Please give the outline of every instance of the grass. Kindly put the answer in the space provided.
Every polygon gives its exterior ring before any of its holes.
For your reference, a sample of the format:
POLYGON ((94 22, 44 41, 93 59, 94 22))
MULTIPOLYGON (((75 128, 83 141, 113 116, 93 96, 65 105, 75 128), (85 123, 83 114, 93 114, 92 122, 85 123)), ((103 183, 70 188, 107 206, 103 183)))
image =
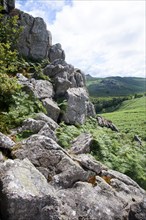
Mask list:
POLYGON ((99 127, 95 119, 91 118, 87 120, 85 124, 78 127, 71 125, 66 125, 63 123, 61 123, 57 131, 57 135, 61 146, 69 149, 71 145, 71 141, 81 133, 83 132, 92 133, 94 141, 91 147, 91 154, 98 160, 110 168, 126 174, 136 181, 140 186, 146 189, 146 127, 146 109, 145 107, 146 97, 141 98, 127 101, 123 102, 121 106, 116 112, 103 114, 104 118, 111 120, 119 128, 120 132, 114 132, 107 128, 103 128, 99 127), (142 140, 142 146, 132 139, 136 133, 142 140))
POLYGON ((142 141, 146 141, 146 97, 142 97, 140 98, 124 101, 118 110, 116 111, 115 112, 102 114, 104 117, 110 120, 119 128, 120 132, 125 133, 126 133, 129 138, 131 139, 134 135, 138 135, 142 140, 142 141))

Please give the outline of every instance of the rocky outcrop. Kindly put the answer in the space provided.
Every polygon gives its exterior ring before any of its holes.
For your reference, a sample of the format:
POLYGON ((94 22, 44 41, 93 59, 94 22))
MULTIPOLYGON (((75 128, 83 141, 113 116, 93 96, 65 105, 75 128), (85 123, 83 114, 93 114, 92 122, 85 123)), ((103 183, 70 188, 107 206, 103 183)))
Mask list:
POLYGON ((84 75, 82 71, 78 69, 73 67, 72 65, 68 64, 62 59, 56 59, 49 65, 44 68, 44 74, 48 76, 53 80, 55 93, 56 97, 63 96, 69 88, 72 88, 85 87, 85 79, 84 75))
POLYGON ((60 114, 60 109, 57 104, 57 103, 52 100, 48 98, 47 98, 42 101, 43 105, 46 109, 47 111, 47 115, 53 119, 53 120, 57 122, 60 114))
POLYGON ((18 81, 23 87, 23 91, 24 90, 27 92, 32 94, 37 98, 41 100, 47 98, 53 98, 54 94, 53 86, 52 83, 47 80, 37 80, 33 78, 27 79, 29 78, 24 77, 23 75, 18 73, 17 75, 18 81))
MULTIPOLYGON (((57 123, 50 118, 45 115, 45 118, 43 113, 40 113, 35 116, 35 119, 29 118, 25 120, 22 124, 22 126, 17 129, 14 133, 16 136, 16 134, 20 135, 27 133, 28 136, 32 136, 30 135, 35 134, 43 135, 52 139, 56 141, 57 141, 57 138, 55 134, 55 130, 57 129, 58 125, 57 123), (46 118, 46 122, 45 120, 46 118)), ((14 142, 13 147, 15 143, 16 142, 14 142)))
MULTIPOLYGON (((68 124, 83 124, 85 121, 87 114, 86 108, 86 104, 89 100, 89 97, 86 90, 83 88, 71 88, 69 89, 68 89, 66 94, 67 106, 66 110, 63 115, 63 120, 68 124)), ((93 118, 95 115, 95 113, 93 109, 93 118)))
POLYGON ((99 126, 104 127, 110 128, 110 129, 114 131, 119 132, 118 128, 112 123, 112 121, 106 119, 101 116, 97 116, 97 121, 99 126))
POLYGON ((55 131, 59 126, 54 120, 47 116, 43 113, 38 113, 35 115, 35 119, 37 120, 41 120, 45 122, 46 122, 46 123, 50 128, 51 130, 55 131))
POLYGON ((19 18, 19 25, 23 27, 23 28, 18 41, 17 48, 20 54, 26 58, 32 59, 35 60, 41 60, 47 58, 48 58, 48 51, 49 49, 52 45, 52 37, 51 32, 47 30, 46 24, 43 19, 38 17, 34 18, 34 17, 22 11, 15 9, 15 0, 1 0, 0 3, 4 8, 4 12, 5 12, 11 16, 13 16, 17 15, 19 18))
MULTIPOLYGON (((11 150, 11 156, 14 160, 1 161, 0 166, 0 218, 3 220, 27 220, 35 220, 37 215, 38 220, 52 219, 56 220, 69 219, 77 220, 82 219, 121 220, 127 219, 132 220, 145 220, 145 206, 146 194, 144 190, 140 188, 137 183, 127 176, 116 171, 110 170, 98 161, 91 155, 77 152, 76 156, 73 152, 68 152, 61 147, 50 137, 40 134, 36 134, 15 144, 15 145, 11 150)), ((49 127, 49 119, 42 114, 37 115, 38 124, 40 119, 49 127)), ((90 144, 91 137, 89 136, 88 140, 82 143, 82 149, 86 149, 86 145, 90 144)), ((81 141, 82 137, 81 136, 77 138, 81 141)), ((30 123, 30 127, 34 128, 31 123, 30 123)), ((77 145, 77 140, 75 141, 77 145)))
MULTIPOLYGON (((13 130, 9 137, 0 132, 0 220, 43 220, 47 219, 54 220, 120 220, 145 220, 146 200, 146 193, 137 183, 127 176, 116 171, 111 170, 96 160, 89 154, 94 142, 91 134, 82 134, 72 141, 72 145, 70 150, 63 149, 57 142, 55 131, 59 125, 56 123, 61 120, 68 124, 83 124, 88 116, 95 117, 95 111, 85 87, 85 80, 83 72, 69 64, 65 60, 65 54, 60 44, 52 45, 51 40, 51 34, 46 30, 46 26, 44 22, 41 18, 35 18, 25 13, 18 10, 20 22, 24 28, 18 44, 20 53, 28 58, 37 60, 49 57, 51 63, 43 69, 43 73, 49 77, 51 82, 44 80, 39 80, 32 78, 28 79, 21 74, 17 74, 18 80, 24 90, 39 99, 43 104, 47 111, 47 115, 40 113, 36 114, 33 119, 31 118, 26 119, 19 128, 13 130), (25 139, 17 141, 18 136, 25 139), (28 134, 27 138, 22 135, 26 132, 28 134)), ((109 120, 108 122, 99 118, 99 125, 109 127, 109 120)), ((6 4, 11 1, 5 0, 6 4)), ((112 129, 117 129, 113 126, 112 129)))
POLYGON ((20 36, 18 44, 18 49, 20 54, 25 57, 30 58, 34 60, 41 60, 48 57, 48 50, 49 48, 52 44, 52 38, 51 33, 47 30, 46 25, 43 19, 38 17, 35 18, 28 14, 21 11, 19 13, 20 24, 23 28, 23 30, 20 36))
MULTIPOLYGON (((84 73, 79 69, 69 64, 65 60, 65 53, 62 47, 59 43, 52 45, 52 40, 51 33, 47 30, 46 25, 43 19, 38 17, 34 18, 34 17, 17 9, 12 8, 11 12, 8 14, 11 16, 18 15, 18 19, 20 26, 23 26, 22 31, 18 40, 17 49, 18 47, 19 54, 28 59, 35 60, 41 60, 46 58, 51 62, 43 70, 43 74, 47 75, 50 79, 50 81, 44 80, 37 80, 35 73, 29 75, 29 80, 20 73, 17 74, 18 79, 19 83, 23 86, 23 90, 37 98, 42 101, 43 105, 47 111, 47 115, 57 122, 64 119, 66 123, 71 124, 83 124, 86 118, 90 116, 93 117, 95 116, 95 112, 93 104, 89 100, 89 96, 86 90, 84 73), (67 108, 62 111, 59 107, 57 103, 61 106, 61 102, 67 101, 67 108), (80 100, 82 105, 79 107, 80 100)), ((8 8, 10 1, 6 1, 2 0, 3 4, 5 1, 8 8)))
POLYGON ((4 11, 8 13, 15 8, 15 0, 1 0, 0 3, 0 4, 4 9, 4 11))
POLYGON ((61 44, 57 43, 59 44, 56 44, 50 47, 48 53, 48 57, 50 61, 51 62, 52 62, 57 59, 60 59, 65 60, 65 53, 62 49, 61 44))
POLYGON ((71 144, 70 153, 76 154, 89 153, 91 152, 91 149, 90 148, 93 142, 93 138, 91 134, 86 133, 82 133, 82 134, 78 136, 75 140, 73 140, 71 144))
POLYGON ((53 220, 57 219, 61 219, 59 212, 59 205, 54 191, 52 187, 48 185, 47 181, 43 175, 32 165, 28 159, 24 159, 23 161, 18 160, 12 161, 14 160, 8 160, 1 165, 0 170, 0 210, 1 218, 4 220, 34 220, 38 219, 39 220, 43 219, 44 220, 48 220, 48 218, 53 220))

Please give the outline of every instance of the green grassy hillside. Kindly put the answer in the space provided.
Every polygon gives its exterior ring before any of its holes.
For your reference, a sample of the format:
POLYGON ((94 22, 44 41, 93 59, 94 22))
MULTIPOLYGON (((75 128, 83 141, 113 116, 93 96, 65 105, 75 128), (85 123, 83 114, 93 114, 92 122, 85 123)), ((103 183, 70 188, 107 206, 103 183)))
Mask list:
POLYGON ((103 114, 101 115, 110 120, 119 128, 119 132, 114 132, 107 128, 103 128, 99 127, 95 119, 89 119, 85 124, 78 127, 66 125, 63 123, 61 123, 59 129, 57 130, 57 134, 60 144, 64 147, 69 148, 72 140, 82 132, 92 133, 94 140, 93 144, 91 148, 91 153, 95 158, 103 163, 112 169, 119 171, 128 175, 133 179, 141 186, 146 189, 146 127, 146 97, 125 101, 121 106, 116 112, 103 114), (138 135, 142 141, 142 145, 133 139, 134 135, 138 135))
POLYGON ((136 93, 143 93, 146 91, 145 82, 145 78, 131 77, 114 77, 100 78, 96 78, 87 76, 86 79, 86 83, 90 96, 95 97, 112 97, 133 95, 136 93))
POLYGON ((144 141, 146 141, 146 97, 142 97, 140 98, 124 101, 116 112, 108 113, 103 114, 103 116, 112 121, 115 123, 120 130, 120 131, 125 133, 128 134, 129 138, 132 138, 134 134, 135 135, 137 134, 144 141))

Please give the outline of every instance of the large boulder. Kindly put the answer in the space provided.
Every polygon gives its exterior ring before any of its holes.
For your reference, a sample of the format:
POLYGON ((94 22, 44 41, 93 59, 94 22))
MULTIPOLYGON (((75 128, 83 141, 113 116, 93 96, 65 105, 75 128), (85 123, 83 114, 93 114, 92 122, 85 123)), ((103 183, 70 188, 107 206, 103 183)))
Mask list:
POLYGON ((54 96, 54 92, 52 83, 47 80, 37 80, 33 78, 29 79, 25 77, 21 74, 17 74, 18 82, 23 86, 23 90, 24 90, 29 93, 33 94, 33 96, 41 100, 42 99, 48 98, 52 98, 54 96))
POLYGON ((21 127, 17 130, 20 132, 29 131, 35 134, 36 133, 38 133, 43 127, 46 123, 45 122, 41 120, 36 120, 31 118, 27 118, 29 119, 24 120, 21 127))
POLYGON ((12 139, 0 132, 0 148, 3 149, 11 149, 15 144, 15 143, 12 139))
POLYGON ((71 153, 75 154, 90 153, 91 151, 91 149, 90 149, 93 142, 93 138, 91 134, 87 133, 83 133, 81 134, 77 137, 77 138, 72 141, 70 151, 71 153))
POLYGON ((55 141, 48 137, 41 135, 34 135, 29 138, 23 141, 14 147, 14 149, 11 155, 15 158, 23 159, 27 157, 44 175, 47 179, 54 187, 61 188, 67 188, 72 186, 75 182, 80 180, 83 181, 87 181, 87 180, 94 172, 94 176, 95 175, 94 171, 86 171, 80 166, 78 162, 71 159, 71 158, 66 151, 61 148, 55 141))
POLYGON ((62 59, 55 59, 51 64, 47 65, 44 69, 44 74, 48 76, 52 79, 54 86, 55 93, 55 97, 58 98, 61 96, 64 96, 66 92, 69 88, 72 88, 85 87, 85 80, 84 73, 79 69, 75 68, 71 65, 66 63, 67 62, 62 59))
POLYGON ((41 60, 48 57, 48 50, 49 48, 52 44, 52 38, 51 34, 47 29, 46 25, 43 19, 38 17, 35 18, 28 14, 21 11, 19 14, 20 22, 20 24, 23 28, 23 30, 20 36, 18 44, 18 48, 19 52, 22 56, 36 60, 41 60))
POLYGON ((47 124, 50 128, 50 129, 54 131, 55 130, 60 126, 54 121, 54 120, 43 113, 39 112, 41 113, 37 113, 35 116, 36 121, 37 120, 41 120, 47 123, 47 124))
POLYGON ((46 220, 50 219, 53 220, 57 220, 61 219, 59 212, 59 205, 53 189, 47 182, 44 176, 32 165, 28 159, 24 159, 23 161, 19 160, 8 160, 0 166, 0 215, 3 220, 37 220, 42 220, 40 219, 46 220))
POLYGON ((62 50, 61 44, 58 43, 54 45, 49 48, 48 55, 50 62, 52 62, 57 59, 61 59, 65 60, 65 54, 64 50, 62 50))
MULTIPOLYGON (((89 100, 89 97, 87 92, 85 88, 69 88, 66 94, 67 106, 66 110, 63 115, 63 120, 68 124, 83 124, 85 121, 87 114, 87 107, 86 102, 90 101, 89 100)), ((94 117, 95 115, 93 114, 92 116, 94 117)))
POLYGON ((45 80, 34 80, 36 81, 32 82, 33 86, 33 90, 35 97, 40 98, 38 99, 51 98, 55 95, 54 94, 53 87, 51 83, 49 81, 45 80))
MULTIPOLYGON (((60 199, 62 203, 62 210, 64 214, 74 220, 81 219, 87 219, 91 220, 95 219, 102 220, 122 220, 126 219, 135 220, 145 219, 145 205, 142 198, 146 196, 145 191, 140 188, 137 184, 128 177, 117 172, 114 172, 113 180, 119 180, 119 187, 115 187, 111 184, 110 180, 111 176, 107 176, 106 178, 100 174, 93 178, 88 180, 88 182, 83 182, 79 181, 74 184, 72 188, 59 190, 57 195, 60 199), (120 188, 120 185, 124 185, 123 189, 120 188), (135 201, 139 202, 135 205, 135 201)), ((87 159, 87 155, 85 155, 86 161, 84 164, 86 169, 90 167, 91 170, 96 168, 99 173, 100 170, 98 166, 92 165, 95 163, 91 163, 91 159, 87 159)), ((84 162, 84 155, 82 158, 83 160, 84 162)), ((109 172, 104 170, 107 174, 109 172)))
POLYGON ((57 104, 57 103, 52 100, 52 99, 47 98, 42 100, 43 105, 46 109, 47 111, 47 115, 55 121, 57 122, 58 119, 60 114, 60 109, 57 104))
POLYGON ((39 135, 43 135, 52 139, 56 141, 57 141, 57 138, 54 131, 50 128, 50 126, 46 123, 38 133, 39 135))
MULTIPOLYGON (((50 219, 58 220, 63 219, 71 219, 75 220, 82 219, 87 219, 91 220, 95 219, 104 220, 121 220, 125 219, 136 220, 145 219, 145 200, 146 194, 144 190, 140 188, 137 183, 127 176, 116 171, 110 170, 99 162, 94 159, 90 154, 70 154, 62 148, 52 139, 43 135, 38 134, 30 137, 15 145, 12 151, 12 157, 21 159, 28 158, 35 166, 46 178, 48 182, 48 187, 40 175, 34 169, 31 164, 29 169, 22 160, 17 167, 16 158, 14 161, 14 167, 8 172, 10 166, 4 162, 5 165, 1 167, 1 173, 0 178, 2 183, 1 190, 1 199, 5 194, 7 199, 2 201, 0 205, 4 217, 6 212, 12 214, 13 209, 9 210, 8 204, 12 203, 11 198, 5 189, 13 190, 16 203, 14 199, 13 207, 17 206, 18 210, 23 206, 25 210, 29 211, 28 207, 33 208, 33 204, 37 207, 42 201, 41 192, 49 189, 53 191, 49 195, 54 198, 55 202, 50 206, 50 203, 45 203, 47 196, 43 196, 44 208, 40 205, 37 210, 34 208, 35 213, 39 213, 37 219, 41 220, 40 216, 43 215, 42 220, 46 215, 50 219), (36 200, 38 197, 37 203, 31 193, 31 200, 29 197, 31 190, 36 192, 33 187, 36 183, 35 189, 38 188, 38 193, 35 197, 36 200), (28 205, 27 198, 29 198, 32 203, 30 206, 25 206, 24 199, 28 205), (54 210, 52 216, 56 215, 56 218, 51 218, 50 213, 54 210), (18 206, 17 204, 18 194, 20 199, 18 206), (42 210, 47 210, 45 215, 42 210), (18 189, 22 186, 22 192, 18 189), (58 211, 58 205, 59 203, 60 211, 58 211)), ((35 216, 34 212, 26 214, 24 210, 24 213, 25 219, 30 219, 28 215, 31 215, 31 220, 35 219, 35 216)), ((13 215, 17 218, 11 217, 10 220, 18 219, 19 211, 13 215)), ((1 218, 5 220, 9 218, 1 218)))

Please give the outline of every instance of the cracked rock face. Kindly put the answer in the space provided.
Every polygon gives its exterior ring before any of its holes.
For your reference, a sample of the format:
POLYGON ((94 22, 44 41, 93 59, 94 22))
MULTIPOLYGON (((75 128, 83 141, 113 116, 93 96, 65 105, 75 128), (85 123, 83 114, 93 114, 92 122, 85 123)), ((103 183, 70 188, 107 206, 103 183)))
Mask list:
POLYGON ((21 33, 19 41, 18 46, 19 53, 25 57, 30 58, 36 60, 40 60, 48 57, 48 50, 49 48, 52 44, 52 38, 51 33, 47 30, 46 25, 43 19, 38 17, 35 18, 28 14, 21 11, 19 16, 20 18, 20 25, 22 25, 23 29, 22 33, 21 33))
POLYGON ((59 44, 56 44, 50 47, 48 52, 48 56, 51 63, 52 62, 57 59, 61 59, 65 60, 65 52, 62 50, 61 45, 62 44, 57 43, 59 44))
POLYGON ((40 219, 46 220, 50 219, 55 220, 60 219, 59 208, 58 202, 53 189, 51 186, 49 186, 44 176, 32 165, 28 159, 21 160, 6 160, 0 168, 0 175, 1 177, 0 182, 0 186, 3 190, 0 191, 0 208, 1 218, 4 220, 37 220, 35 219, 42 220, 40 219))
MULTIPOLYGON (((46 220, 50 219, 55 220, 77 220, 82 219, 91 220, 95 219, 104 220, 123 220, 127 219, 134 220, 145 220, 145 208, 146 194, 144 190, 139 187, 137 183, 127 176, 116 171, 110 170, 98 161, 96 161, 90 154, 70 154, 49 137, 39 134, 30 136, 30 137, 16 144, 12 150, 12 156, 16 159, 12 160, 8 160, 0 163, 0 218, 3 220, 36 220, 36 215, 38 220, 46 220)), ((40 117, 46 121, 49 121, 41 115, 40 117)))
MULTIPOLYGON (((89 100, 89 97, 87 92, 85 88, 70 88, 69 90, 68 88, 66 95, 67 103, 67 107, 65 113, 64 111, 63 120, 68 124, 83 124, 85 121, 87 115, 87 111, 86 104, 89 100)), ((92 116, 94 117, 94 113, 92 116)))

